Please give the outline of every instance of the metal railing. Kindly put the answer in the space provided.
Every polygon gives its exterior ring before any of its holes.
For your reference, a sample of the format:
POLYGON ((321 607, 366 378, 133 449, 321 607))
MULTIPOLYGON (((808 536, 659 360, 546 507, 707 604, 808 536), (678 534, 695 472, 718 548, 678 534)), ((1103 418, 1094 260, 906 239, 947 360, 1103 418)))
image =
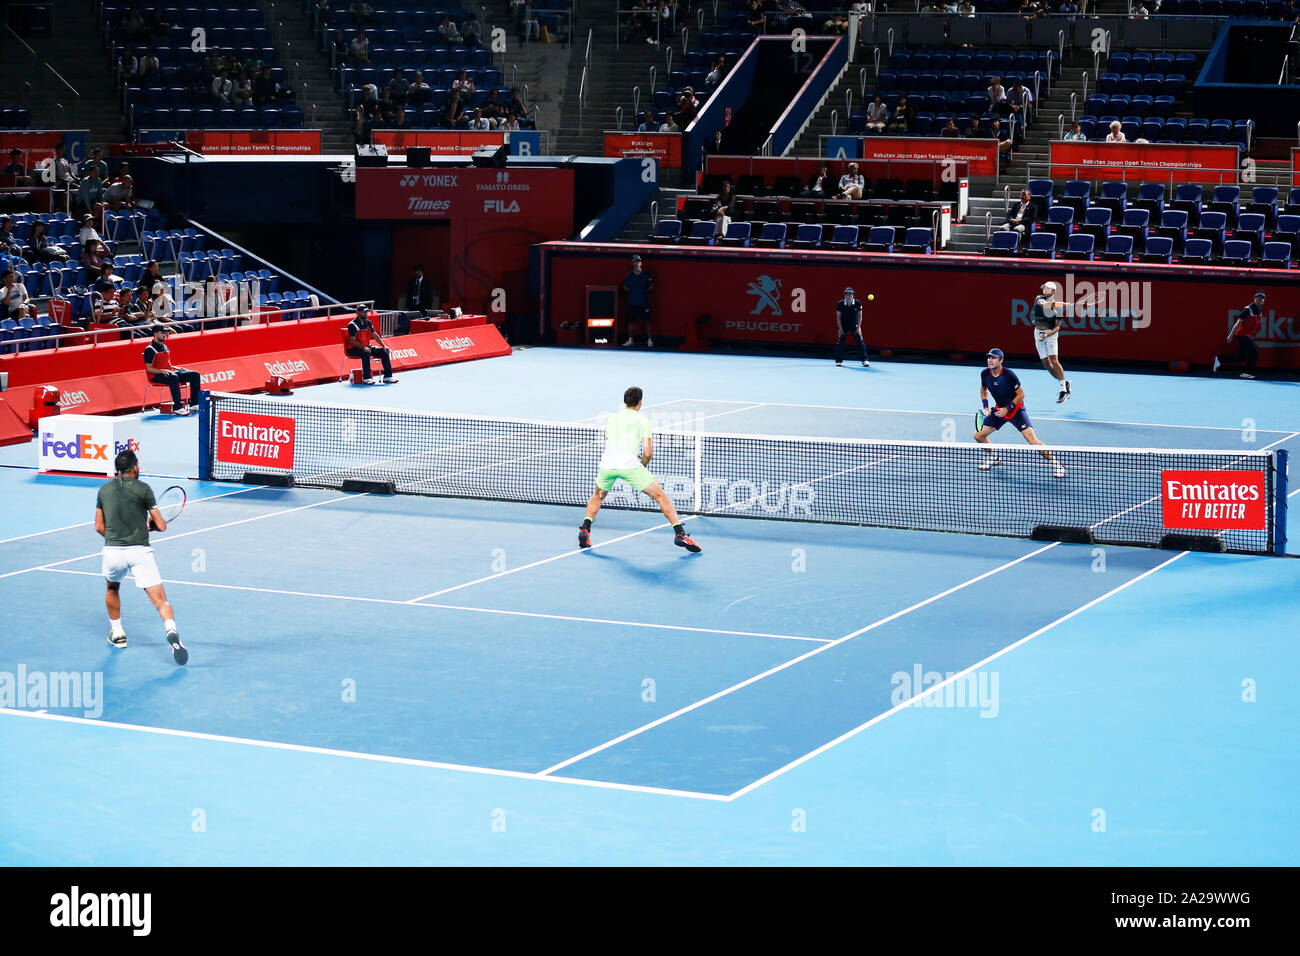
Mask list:
MULTIPOLYGON (((281 318, 271 321, 269 312, 259 311, 242 312, 226 315, 175 318, 176 310, 171 320, 159 323, 170 329, 177 329, 173 335, 201 335, 212 327, 225 329, 233 322, 239 326, 257 326, 271 329, 284 322, 355 314, 360 309, 373 310, 375 300, 363 300, 358 302, 318 304, 279 310, 281 318), (316 316, 304 315, 289 319, 283 318, 286 314, 295 313, 322 312, 326 314, 316 316)), ((5 349, 12 349, 13 353, 37 351, 44 348, 32 348, 37 343, 50 343, 54 349, 89 345, 96 348, 103 339, 106 343, 136 337, 133 332, 149 330, 158 320, 148 317, 145 321, 135 324, 112 325, 111 327, 89 328, 38 336, 11 339, 4 343, 5 349)), ((393 335, 393 331, 381 329, 380 335, 393 335)), ((60 325, 61 330, 69 327, 60 325)))
POLYGON ((585 132, 585 112, 586 88, 588 73, 588 67, 584 66, 581 74, 579 91, 578 95, 579 117, 580 117, 579 128, 580 133, 585 132))
MULTIPOLYGON (((71 97, 72 109, 71 124, 67 121, 62 103, 55 103, 55 109, 59 111, 61 128, 75 127, 79 125, 81 97, 79 92, 56 70, 46 61, 7 24, 3 24, 5 30, 29 55, 34 63, 33 67, 29 68, 29 75, 35 76, 41 67, 48 71, 62 87, 64 92, 71 97)), ((33 90, 28 86, 29 97, 33 90)))
POLYGON ((838 129, 838 120, 839 118, 837 109, 832 109, 830 116, 831 136, 836 136, 838 129))

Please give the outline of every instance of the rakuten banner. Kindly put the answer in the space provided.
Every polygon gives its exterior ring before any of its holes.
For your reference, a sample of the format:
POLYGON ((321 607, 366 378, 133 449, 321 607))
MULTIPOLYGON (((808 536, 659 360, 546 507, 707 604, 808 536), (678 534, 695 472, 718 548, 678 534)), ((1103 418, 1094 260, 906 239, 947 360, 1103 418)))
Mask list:
POLYGON ((998 171, 998 149, 996 140, 926 137, 899 137, 873 136, 862 138, 861 158, 870 161, 914 161, 941 162, 948 160, 969 163, 970 175, 981 176, 996 176, 998 171))
POLYGON ((375 130, 372 135, 373 144, 387 146, 389 153, 404 153, 410 147, 429 147, 432 156, 462 155, 467 157, 483 146, 499 146, 506 141, 506 134, 502 132, 463 132, 375 130))
POLYGON ((1147 172, 1154 181, 1235 183, 1239 174, 1238 146, 1232 145, 1124 144, 1084 141, 1055 141, 1050 144, 1050 176, 1054 178, 1075 179, 1124 179, 1139 182, 1147 172))
POLYGON ((317 130, 190 130, 185 133, 185 146, 208 155, 319 155, 321 151, 321 132, 317 130))
MULTIPOLYGON (((1044 281, 1057 282, 1061 299, 1068 303, 1059 348, 1062 361, 1096 359, 1208 367, 1217 353, 1232 350, 1225 341, 1235 316, 1260 288, 1268 294, 1261 331, 1255 338, 1263 367, 1300 368, 1300 274, 1250 269, 1228 276, 1204 267, 1183 268, 1082 262, 1018 261, 1014 266, 980 257, 938 257, 843 253, 771 253, 764 250, 694 249, 547 242, 541 249, 545 315, 560 344, 578 344, 580 332, 562 330, 561 323, 583 320, 587 285, 621 285, 631 253, 639 253, 654 283, 650 304, 656 338, 687 335, 705 315, 698 334, 705 341, 736 341, 830 348, 837 338, 836 304, 850 285, 863 305, 863 332, 870 348, 980 356, 998 346, 1019 361, 1038 363, 1030 318, 1032 303, 1044 281)), ((626 336, 625 299, 620 297, 620 336, 626 336)))
POLYGON ((682 164, 682 138, 680 133, 659 133, 605 132, 604 137, 604 157, 653 156, 658 162, 660 168, 679 168, 682 164))

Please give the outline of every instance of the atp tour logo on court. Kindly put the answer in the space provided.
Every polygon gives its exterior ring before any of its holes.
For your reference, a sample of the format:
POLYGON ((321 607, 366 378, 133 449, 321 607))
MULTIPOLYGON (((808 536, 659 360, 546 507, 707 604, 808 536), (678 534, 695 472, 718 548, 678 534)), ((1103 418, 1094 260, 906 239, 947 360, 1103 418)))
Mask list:
POLYGON ((217 458, 224 462, 288 469, 293 468, 296 421, 290 417, 231 412, 219 412, 217 423, 217 458))
POLYGON ((1222 530, 1265 530, 1267 521, 1265 477, 1262 473, 1251 471, 1192 470, 1188 471, 1165 470, 1160 474, 1164 528, 1177 529, 1222 530))

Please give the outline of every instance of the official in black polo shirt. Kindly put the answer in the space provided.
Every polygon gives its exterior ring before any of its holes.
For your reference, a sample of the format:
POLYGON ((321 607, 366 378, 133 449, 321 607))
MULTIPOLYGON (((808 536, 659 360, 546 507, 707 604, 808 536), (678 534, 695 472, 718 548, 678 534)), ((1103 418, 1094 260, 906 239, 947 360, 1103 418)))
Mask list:
POLYGON ((866 346, 861 334, 861 326, 863 306, 856 298, 853 288, 845 288, 843 299, 837 303, 836 310, 838 319, 839 333, 835 356, 835 366, 842 367, 846 337, 851 337, 861 350, 863 367, 869 367, 866 346))
POLYGON ((366 384, 373 384, 371 369, 371 358, 377 356, 381 361, 383 369, 383 382, 388 385, 396 381, 392 374, 390 354, 383 341, 364 310, 360 310, 347 327, 348 335, 346 353, 349 357, 362 359, 363 377, 366 384), (378 346, 367 345, 367 342, 372 339, 378 342, 378 346))
POLYGON ((201 383, 199 372, 173 366, 169 349, 165 342, 170 330, 164 323, 154 323, 151 329, 153 336, 150 343, 143 353, 145 370, 151 382, 168 386, 171 393, 173 413, 182 416, 190 414, 190 409, 198 406, 201 383), (186 407, 180 387, 188 383, 190 391, 190 406, 186 407))

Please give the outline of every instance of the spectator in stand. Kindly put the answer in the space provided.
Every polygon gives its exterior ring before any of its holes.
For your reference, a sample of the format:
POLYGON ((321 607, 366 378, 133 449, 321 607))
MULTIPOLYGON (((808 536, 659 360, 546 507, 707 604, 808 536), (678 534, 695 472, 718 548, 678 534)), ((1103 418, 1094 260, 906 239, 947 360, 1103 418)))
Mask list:
POLYGON ((683 88, 682 95, 686 100, 692 111, 692 115, 699 110, 699 101, 695 94, 693 87, 688 85, 683 88))
POLYGON ((676 122, 675 114, 668 114, 665 122, 660 127, 659 132, 668 133, 677 133, 681 131, 676 122))
POLYGON ((48 237, 48 227, 45 222, 37 220, 32 223, 32 229, 28 239, 29 246, 33 260, 45 262, 66 262, 70 258, 69 254, 62 246, 50 243, 48 237))
POLYGON ((113 274, 113 265, 107 262, 101 269, 100 275, 92 287, 91 304, 91 322, 96 323, 111 324, 118 318, 120 309, 117 287, 113 274))
POLYGON ((704 147, 706 154, 711 155, 722 155, 725 151, 723 141, 724 137, 723 130, 720 128, 714 131, 713 136, 704 147))
POLYGON ((211 82, 210 91, 214 104, 219 107, 232 106, 233 85, 226 71, 223 67, 217 73, 211 82))
POLYGON ((970 119, 968 127, 961 131, 963 138, 986 138, 980 126, 980 118, 973 115, 970 119))
POLYGON ((825 163, 820 163, 816 173, 811 177, 805 190, 800 194, 801 198, 818 199, 826 199, 826 192, 831 183, 828 167, 825 163))
POLYGON ((98 273, 104 264, 104 260, 111 256, 109 248, 94 228, 94 217, 88 213, 82 216, 78 237, 82 247, 82 262, 88 270, 98 273))
POLYGON ((1037 201, 1033 199, 1028 189, 1022 189, 1018 206, 1013 209, 1009 218, 1000 229, 1004 231, 1015 231, 1023 236, 1040 217, 1037 201))
POLYGON ((497 100, 497 88, 491 88, 488 92, 488 96, 482 108, 483 116, 491 121, 493 129, 499 127, 506 114, 505 106, 497 100))
POLYGON ((403 68, 397 67, 387 87, 391 102, 403 107, 408 101, 410 85, 405 76, 403 68))
POLYGON ((882 133, 889 118, 889 112, 881 94, 878 92, 874 94, 872 103, 866 108, 866 123, 865 128, 867 132, 882 133))
POLYGON ((170 32, 170 24, 162 20, 161 8, 155 8, 151 13, 147 25, 148 35, 160 39, 168 37, 170 32))
POLYGON ((712 212, 716 220, 721 216, 731 217, 735 200, 735 194, 730 179, 723 181, 719 192, 712 205, 712 212))
POLYGON ((849 9, 849 14, 864 17, 870 16, 872 11, 871 4, 865 0, 859 0, 851 5, 849 9))
POLYGON ((500 129, 508 131, 517 131, 521 129, 519 118, 516 113, 511 112, 503 119, 499 125, 500 129))
POLYGON ((1150 15, 1148 10, 1142 0, 1136 0, 1133 6, 1131 15, 1133 19, 1140 20, 1148 19, 1150 15))
POLYGON ((272 77, 269 66, 263 66, 252 83, 252 104, 258 107, 267 106, 274 106, 277 102, 278 86, 272 77))
POLYGON ((684 92, 677 98, 677 110, 673 117, 675 124, 681 129, 686 128, 694 118, 696 111, 688 94, 684 92))
POLYGON ((232 83, 232 90, 231 97, 233 105, 237 108, 243 108, 252 105, 253 95, 253 86, 248 70, 241 70, 232 83))
POLYGON ((962 135, 956 126, 953 118, 949 118, 946 123, 945 127, 940 131, 940 136, 944 138, 958 138, 962 135))
POLYGON ((482 41, 483 31, 482 27, 477 18, 471 17, 462 24, 461 31, 464 38, 464 42, 469 45, 479 45, 482 41))
POLYGON ((976 14, 976 9, 971 0, 963 0, 959 7, 958 14, 963 17, 974 17, 976 14))
POLYGON ((1079 120, 1074 120, 1071 125, 1071 130, 1063 137, 1067 141, 1086 141, 1087 137, 1083 132, 1079 120))
POLYGON ((410 85, 407 93, 408 101, 412 106, 421 106, 429 102, 432 96, 431 87, 425 82, 421 71, 417 71, 413 80, 410 85))
POLYGON ((77 173, 83 179, 90 175, 91 168, 98 168, 101 179, 104 183, 108 181, 109 167, 103 157, 101 148, 92 148, 90 157, 81 164, 77 173))
POLYGON ((910 133, 912 121, 912 112, 906 94, 901 94, 899 103, 886 127, 887 132, 903 135, 910 133))
POLYGON ((1006 90, 1002 85, 1000 77, 994 75, 986 92, 986 98, 988 102, 988 112, 1005 117, 1011 112, 1007 103, 1006 90))
POLYGON ((137 285, 147 291, 147 297, 151 300, 165 289, 167 284, 165 279, 161 275, 158 260, 150 260, 146 265, 137 285))
POLYGON ((2 286, 0 290, 0 311, 6 319, 12 319, 16 320, 27 316, 30 300, 26 287, 19 279, 18 273, 12 269, 5 269, 0 279, 2 286))
POLYGON ((354 65, 366 65, 370 63, 370 51, 369 42, 363 31, 358 30, 348 48, 349 55, 354 65))
POLYGON ((132 337, 149 334, 143 328, 151 321, 147 312, 138 301, 135 295, 135 291, 128 287, 124 287, 118 294, 119 304, 118 314, 115 324, 131 330, 132 337))
POLYGON ((151 295, 150 311, 153 318, 161 322, 170 322, 176 309, 176 303, 171 295, 167 282, 154 283, 151 295))
POLYGON ((82 180, 78 189, 77 205, 80 209, 94 214, 97 219, 102 212, 105 192, 104 183, 98 165, 91 165, 88 177, 82 180))
POLYGON ((724 55, 719 55, 714 62, 712 67, 705 79, 705 88, 711 90, 716 88, 721 82, 726 73, 726 61, 724 55))
POLYGON ((991 126, 990 136, 998 141, 999 154, 1005 156, 1005 165, 1012 163, 1014 146, 1008 129, 1002 125, 1001 120, 995 117, 992 121, 991 126))
POLYGON ((637 132, 658 132, 660 128, 660 124, 655 120, 653 113, 649 108, 644 113, 642 123, 637 127, 637 132))
POLYGON ((528 109, 522 98, 518 87, 512 87, 510 91, 510 97, 506 105, 508 111, 522 117, 527 117, 528 109))
POLYGON ((1014 137, 1018 145, 1022 143, 1033 99, 1032 93, 1018 79, 1013 82, 1012 89, 1006 94, 1006 102, 1014 131, 1014 137))
POLYGON ((821 32, 826 35, 838 36, 842 36, 847 34, 849 27, 849 20, 847 15, 838 13, 830 15, 823 23, 821 32))
POLYGON ((1031 20, 1037 18, 1037 10, 1033 0, 1022 0, 1017 12, 1020 17, 1025 20, 1031 20))
POLYGON ((448 16, 444 15, 438 30, 444 44, 458 44, 463 42, 463 37, 455 22, 451 20, 448 16))
POLYGON ((454 129, 467 129, 469 120, 465 113, 461 104, 461 93, 455 90, 452 94, 444 115, 444 120, 446 127, 454 129))
POLYGON ((397 130, 410 130, 412 126, 405 109, 401 107, 397 107, 394 112, 390 128, 397 130))
POLYGON ((1116 120, 1110 123, 1110 131, 1105 138, 1105 142, 1110 143, 1126 143, 1127 140, 1122 130, 1122 125, 1120 121, 1116 120))
POLYGON ((1059 13, 1069 17, 1073 20, 1079 14, 1079 4, 1073 0, 1063 0, 1059 8, 1059 13))
POLYGON ((353 23, 358 26, 375 21, 375 17, 373 9, 363 0, 357 0, 350 5, 349 13, 353 23))
POLYGON ((482 108, 476 108, 472 118, 469 123, 469 129, 476 131, 489 131, 493 129, 493 124, 491 120, 485 116, 482 108))
POLYGON ((840 178, 838 192, 834 198, 858 200, 862 199, 865 186, 865 179, 859 172, 859 164, 851 162, 846 171, 840 178))
POLYGON ((75 187, 78 180, 71 163, 67 160, 64 143, 60 140, 54 145, 55 155, 50 161, 53 171, 53 180, 56 188, 75 187))
POLYGON ((132 8, 125 14, 122 25, 126 40, 131 41, 136 40, 147 34, 145 20, 138 6, 132 8))
POLYGON ((473 79, 469 76, 467 70, 462 69, 456 80, 453 81, 451 89, 465 97, 468 97, 474 93, 476 89, 473 79))
POLYGON ((23 163, 21 150, 17 148, 12 148, 9 153, 10 161, 3 171, 3 175, 15 177, 15 185, 29 185, 31 180, 23 163))
POLYGON ((23 257, 23 247, 12 234, 13 221, 11 217, 6 215, 0 218, 0 254, 7 254, 16 257, 23 257))

